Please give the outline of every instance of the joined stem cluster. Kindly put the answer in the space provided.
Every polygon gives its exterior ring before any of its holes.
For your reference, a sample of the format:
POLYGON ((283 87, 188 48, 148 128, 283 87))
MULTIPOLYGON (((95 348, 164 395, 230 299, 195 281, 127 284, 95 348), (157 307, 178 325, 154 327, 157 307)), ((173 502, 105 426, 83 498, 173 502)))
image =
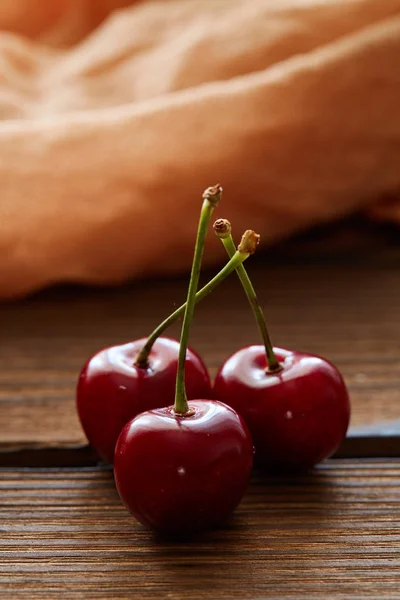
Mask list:
POLYGON ((177 309, 158 326, 150 335, 135 359, 136 367, 147 368, 149 365, 148 360, 153 344, 166 328, 183 314, 183 321, 180 340, 174 409, 176 414, 187 416, 192 414, 187 401, 185 381, 185 366, 189 336, 194 313, 195 304, 201 300, 210 293, 230 274, 235 270, 245 291, 259 327, 265 347, 267 365, 266 374, 275 374, 283 369, 275 355, 262 309, 251 281, 242 263, 255 251, 259 241, 259 235, 250 229, 245 232, 237 249, 236 248, 231 233, 231 223, 225 219, 218 219, 214 224, 214 231, 221 240, 230 259, 223 269, 201 289, 197 292, 206 235, 211 216, 221 197, 222 189, 219 184, 206 189, 203 195, 203 202, 200 214, 190 279, 186 302, 177 309))

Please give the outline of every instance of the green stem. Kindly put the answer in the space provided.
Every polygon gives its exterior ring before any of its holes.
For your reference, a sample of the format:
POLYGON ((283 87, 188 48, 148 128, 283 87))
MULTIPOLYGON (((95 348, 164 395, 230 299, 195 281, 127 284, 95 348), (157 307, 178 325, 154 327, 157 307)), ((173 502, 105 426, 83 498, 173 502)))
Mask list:
MULTIPOLYGON (((259 327, 265 347, 267 362, 267 373, 276 373, 282 370, 282 367, 276 357, 266 323, 265 317, 262 308, 258 299, 254 288, 244 266, 240 264, 237 269, 237 274, 244 289, 259 327)), ((231 257, 235 254, 236 250, 232 236, 229 233, 229 236, 220 238, 229 256, 231 257)))
POLYGON ((176 414, 189 415, 190 412, 187 400, 185 381, 185 367, 187 348, 191 326, 193 318, 196 301, 196 295, 200 273, 206 235, 210 219, 213 211, 219 200, 222 191, 219 185, 212 188, 208 188, 203 195, 204 199, 200 215, 190 279, 185 310, 181 332, 176 383, 174 410, 176 414))
MULTIPOLYGON (((159 336, 180 317, 184 314, 186 307, 185 302, 160 324, 151 334, 137 356, 135 362, 136 366, 144 368, 148 367, 148 358, 153 345, 159 336)), ((198 291, 195 297, 196 304, 208 295, 249 257, 250 254, 237 251, 235 247, 235 252, 229 261, 218 274, 207 283, 202 289, 198 291)))

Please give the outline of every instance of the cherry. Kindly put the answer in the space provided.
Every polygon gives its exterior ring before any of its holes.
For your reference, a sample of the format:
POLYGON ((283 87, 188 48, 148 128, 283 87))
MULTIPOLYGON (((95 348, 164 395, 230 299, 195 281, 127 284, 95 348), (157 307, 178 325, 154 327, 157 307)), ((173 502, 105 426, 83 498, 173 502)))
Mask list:
MULTIPOLYGON (((81 372, 77 388, 77 410, 84 431, 91 445, 103 460, 112 463, 117 439, 124 425, 131 419, 143 411, 164 406, 167 403, 174 403, 175 383, 178 362, 179 342, 168 338, 160 337, 154 343, 145 366, 139 366, 134 362, 137 355, 147 340, 141 339, 128 343, 103 349, 88 360, 81 372)), ((188 348, 186 360, 186 379, 187 391, 189 399, 211 395, 211 384, 207 369, 199 355, 188 348)))
MULTIPOLYGON (((183 314, 186 308, 186 303, 177 309, 158 326, 148 338, 104 349, 94 355, 84 366, 79 377, 77 389, 77 408, 82 427, 91 445, 103 460, 113 463, 115 444, 124 425, 141 412, 173 403, 175 392, 175 383, 178 361, 179 344, 176 340, 160 337, 167 327, 183 314)), ((188 398, 212 397, 211 384, 206 367, 198 354, 188 348, 186 360, 186 382, 188 398)), ((246 247, 239 247, 236 257, 228 262, 223 269, 196 294, 195 299, 196 303, 204 298, 250 255, 246 247)))
POLYGON ((337 368, 325 359, 307 354, 275 348, 274 352, 283 369, 275 373, 266 370, 265 346, 255 345, 240 350, 226 360, 217 375, 214 386, 214 396, 233 407, 245 420, 251 432, 256 450, 256 461, 258 465, 273 470, 301 471, 312 467, 332 455, 345 437, 350 417, 350 404, 345 384, 337 368))
MULTIPOLYGON (((181 333, 174 405, 142 413, 126 425, 119 436, 114 457, 114 472, 117 489, 124 504, 139 521, 156 530, 166 533, 188 533, 213 526, 228 516, 241 500, 250 476, 253 460, 252 440, 245 423, 232 408, 210 399, 196 399, 188 403, 185 382, 186 352, 196 299, 196 294, 205 239, 210 216, 220 197, 221 188, 216 186, 206 189, 200 217, 184 318, 181 333)), ((239 248, 230 262, 233 270, 245 259, 241 256, 254 251, 258 237, 252 232, 246 232, 239 248)))
MULTIPOLYGON (((350 404, 346 386, 338 369, 328 361, 320 357, 293 351, 273 348, 261 307, 244 266, 240 264, 237 273, 249 299, 263 338, 264 346, 251 346, 240 350, 231 356, 220 368, 214 384, 214 398, 231 405, 245 420, 252 435, 256 451, 256 460, 259 465, 270 469, 305 470, 332 455, 346 435, 350 417, 350 404)), ((222 218, 214 224, 215 233, 221 238, 229 256, 234 250, 230 223, 222 218)))
POLYGON ((145 412, 128 423, 122 431, 117 443, 114 462, 115 480, 120 497, 133 516, 144 525, 165 533, 188 533, 215 526, 234 510, 239 503, 248 484, 253 462, 253 446, 247 427, 234 410, 221 403, 209 400, 195 400, 189 402, 190 416, 176 415, 172 407, 145 412))

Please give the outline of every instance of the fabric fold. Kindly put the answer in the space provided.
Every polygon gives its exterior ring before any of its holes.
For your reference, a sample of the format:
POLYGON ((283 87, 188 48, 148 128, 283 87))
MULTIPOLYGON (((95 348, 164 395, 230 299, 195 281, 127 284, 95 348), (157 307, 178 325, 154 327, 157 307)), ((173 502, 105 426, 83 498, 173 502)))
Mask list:
MULTIPOLYGON (((137 277, 183 271, 190 265, 201 192, 218 180, 226 190, 217 215, 231 219, 237 238, 246 227, 258 230, 265 245, 313 225, 363 209, 374 217, 400 221, 400 166, 400 2, 363 0, 342 2, 293 0, 277 3, 265 0, 205 2, 178 0, 159 2, 139 2, 110 16, 88 37, 66 49, 44 42, 45 33, 27 40, 12 33, 0 34, 0 54, 3 74, 0 95, 0 297, 19 296, 61 280, 111 284, 137 277)), ((224 257, 217 242, 211 235, 205 258, 209 264, 224 257)))

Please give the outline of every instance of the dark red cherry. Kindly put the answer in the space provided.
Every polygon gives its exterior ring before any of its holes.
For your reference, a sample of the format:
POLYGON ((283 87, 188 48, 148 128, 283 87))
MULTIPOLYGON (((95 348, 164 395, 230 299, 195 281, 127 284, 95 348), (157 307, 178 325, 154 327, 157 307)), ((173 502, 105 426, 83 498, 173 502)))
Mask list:
MULTIPOLYGON (((154 408, 158 408, 174 402, 179 344, 176 340, 160 337, 155 342, 149 356, 149 364, 147 368, 139 367, 134 364, 136 356, 147 340, 141 339, 122 345, 110 347, 102 350, 95 355, 86 363, 81 372, 77 388, 77 409, 83 429, 91 445, 104 460, 112 463, 116 441, 124 425, 141 412, 154 408)), ((212 396, 210 379, 205 365, 197 353, 189 348, 187 352, 185 377, 188 398, 212 396)))
POLYGON ((141 414, 127 424, 121 432, 115 449, 114 471, 117 488, 122 501, 138 521, 155 530, 170 534, 184 534, 213 527, 225 518, 236 508, 244 493, 249 480, 253 462, 253 447, 250 434, 242 418, 231 408, 221 403, 210 400, 194 400, 189 402, 189 408, 193 410, 192 416, 178 416, 172 407, 149 411, 141 414))
POLYGON ((350 404, 345 384, 337 368, 325 359, 319 357, 281 349, 273 349, 283 369, 275 375, 266 373, 265 347, 256 345, 244 348, 235 353, 225 362, 217 375, 214 386, 214 398, 231 405, 245 420, 252 435, 256 453, 256 463, 268 469, 279 470, 304 470, 310 468, 333 454, 345 437, 350 417, 350 404))

